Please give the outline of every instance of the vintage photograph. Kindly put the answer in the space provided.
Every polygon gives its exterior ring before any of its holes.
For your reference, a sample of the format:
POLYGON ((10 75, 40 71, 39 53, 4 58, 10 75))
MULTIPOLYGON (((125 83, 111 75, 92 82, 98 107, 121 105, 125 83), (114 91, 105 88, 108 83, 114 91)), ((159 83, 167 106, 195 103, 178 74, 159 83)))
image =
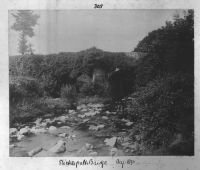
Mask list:
POLYGON ((194 151, 194 14, 192 9, 177 10, 173 9, 125 10, 96 10, 92 9, 73 10, 8 10, 9 84, 9 151, 10 157, 83 157, 106 156, 194 156, 194 151))

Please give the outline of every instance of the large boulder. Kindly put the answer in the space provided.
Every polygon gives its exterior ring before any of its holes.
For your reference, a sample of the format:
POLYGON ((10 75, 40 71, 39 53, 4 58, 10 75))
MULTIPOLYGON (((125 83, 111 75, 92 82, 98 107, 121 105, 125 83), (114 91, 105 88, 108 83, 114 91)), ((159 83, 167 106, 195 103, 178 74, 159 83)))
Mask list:
POLYGON ((117 141, 117 137, 111 137, 113 138, 108 138, 103 141, 107 144, 106 145, 113 147, 116 145, 117 141))
POLYGON ((39 148, 36 148, 32 150, 29 152, 28 151, 28 155, 32 157, 33 156, 42 151, 43 149, 41 147, 37 147, 39 148))
POLYGON ((48 132, 54 132, 58 129, 54 126, 50 126, 48 130, 50 131, 48 132))
POLYGON ((44 133, 48 131, 44 128, 40 128, 32 127, 30 130, 30 132, 35 134, 40 133, 44 133))
POLYGON ((65 122, 68 117, 64 116, 60 116, 59 119, 61 122, 65 122))
POLYGON ((59 140, 56 144, 56 145, 52 147, 49 151, 55 153, 62 153, 66 151, 66 145, 65 147, 66 143, 66 142, 62 140, 59 140))
POLYGON ((17 136, 17 140, 20 141, 24 139, 26 137, 24 135, 18 134, 17 136))
POLYGON ((25 127, 19 130, 19 134, 22 135, 26 135, 30 134, 30 130, 28 126, 25 127))
POLYGON ((14 135, 19 131, 15 128, 10 128, 9 133, 10 135, 14 135))

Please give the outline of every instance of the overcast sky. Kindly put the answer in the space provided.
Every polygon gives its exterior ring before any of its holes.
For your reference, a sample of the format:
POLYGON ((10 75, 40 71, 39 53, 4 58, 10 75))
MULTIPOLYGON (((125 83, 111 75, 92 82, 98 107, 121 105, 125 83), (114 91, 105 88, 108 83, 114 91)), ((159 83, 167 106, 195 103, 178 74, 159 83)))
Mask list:
MULTIPOLYGON (((167 20, 173 20, 173 15, 176 13, 180 13, 183 11, 171 10, 58 10, 54 10, 48 11, 43 10, 39 11, 33 11, 41 16, 38 20, 38 25, 34 27, 35 36, 28 41, 32 43, 36 53, 44 54, 64 52, 74 52, 86 49, 95 46, 98 48, 108 51, 119 52, 128 52, 132 51, 139 41, 143 39, 149 32, 158 28, 164 25, 167 20)), ((9 54, 14 55, 18 54, 17 46, 18 42, 18 34, 16 31, 9 29, 9 54)), ((9 27, 15 22, 14 18, 9 13, 9 27)))

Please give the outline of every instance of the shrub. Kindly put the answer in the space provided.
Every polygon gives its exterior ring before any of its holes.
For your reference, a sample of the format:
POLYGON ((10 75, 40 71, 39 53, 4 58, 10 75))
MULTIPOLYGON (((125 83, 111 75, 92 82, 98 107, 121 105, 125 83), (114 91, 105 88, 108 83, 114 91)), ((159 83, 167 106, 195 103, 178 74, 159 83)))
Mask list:
POLYGON ((13 103, 19 103, 25 100, 33 100, 35 98, 40 97, 42 93, 41 90, 40 85, 36 79, 29 78, 25 77, 11 77, 10 79, 9 88, 10 102, 13 103))
POLYGON ((127 114, 129 118, 135 121, 135 126, 139 128, 140 133, 146 133, 146 142, 149 144, 153 143, 154 146, 158 147, 171 142, 170 139, 177 133, 181 133, 186 138, 192 138, 191 134, 193 134, 194 128, 194 104, 193 81, 193 76, 188 74, 178 73, 174 75, 168 75, 162 78, 156 79, 150 82, 144 87, 140 87, 136 92, 131 95, 131 100, 126 101, 125 113, 127 114))

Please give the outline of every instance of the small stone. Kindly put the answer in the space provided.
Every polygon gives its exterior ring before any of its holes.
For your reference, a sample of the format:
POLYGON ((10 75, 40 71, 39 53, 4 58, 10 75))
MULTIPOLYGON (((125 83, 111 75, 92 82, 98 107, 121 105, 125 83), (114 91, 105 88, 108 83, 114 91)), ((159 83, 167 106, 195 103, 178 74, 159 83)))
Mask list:
POLYGON ((89 126, 89 130, 98 130, 97 126, 91 125, 89 126))
POLYGON ((65 137, 69 135, 66 133, 62 133, 57 136, 65 138, 65 137))
POLYGON ((12 135, 15 134, 19 131, 15 128, 10 128, 9 132, 11 136, 12 135))
POLYGON ((22 135, 28 135, 30 132, 30 130, 27 125, 25 128, 20 129, 19 134, 22 135))
POLYGON ((127 122, 125 123, 131 122, 129 120, 122 118, 124 119, 121 119, 122 122, 127 122))
POLYGON ((97 114, 97 112, 96 112, 91 111, 84 114, 86 116, 93 116, 97 114))
POLYGON ((72 138, 76 138, 76 135, 75 134, 71 136, 72 138))
POLYGON ((42 118, 38 118, 35 122, 36 125, 40 125, 40 124, 42 120, 42 118))
POLYGON ((63 129, 70 129, 72 127, 66 126, 63 126, 59 128, 63 129))
POLYGON ((29 157, 30 155, 31 157, 40 152, 43 150, 41 147, 37 147, 39 148, 36 148, 32 150, 29 152, 28 153, 29 157))
POLYGON ((85 123, 89 121, 91 119, 85 119, 81 122, 85 123))
POLYGON ((89 110, 85 108, 80 110, 83 112, 87 112, 89 110))
POLYGON ((35 134, 39 133, 43 133, 47 132, 47 130, 43 128, 39 128, 33 127, 30 129, 30 132, 35 134))
POLYGON ((17 140, 19 140, 19 141, 24 139, 25 137, 25 136, 20 134, 17 136, 17 140))
POLYGON ((109 115, 110 114, 112 113, 109 111, 104 112, 109 115))
POLYGON ((42 126, 44 127, 47 126, 47 122, 42 122, 41 125, 42 126))
POLYGON ((85 115, 78 115, 79 118, 83 118, 87 116, 85 115))
POLYGON ((68 117, 69 116, 61 116, 57 119, 60 121, 64 123, 68 117))
POLYGON ((87 150, 92 150, 93 149, 93 145, 89 143, 87 143, 86 142, 85 147, 87 150))
POLYGON ((104 128, 106 126, 102 124, 103 125, 99 125, 97 126, 98 130, 104 128))
POLYGON ((106 120, 110 119, 106 116, 102 116, 102 119, 106 120))
POLYGON ((117 137, 113 137, 109 139, 105 139, 104 141, 106 144, 107 145, 112 147, 116 144, 117 140, 117 137))
POLYGON ((76 112, 73 110, 69 110, 69 112, 68 110, 69 114, 74 114, 76 112))
POLYGON ((130 126, 134 123, 132 122, 128 122, 124 124, 127 126, 130 126))

